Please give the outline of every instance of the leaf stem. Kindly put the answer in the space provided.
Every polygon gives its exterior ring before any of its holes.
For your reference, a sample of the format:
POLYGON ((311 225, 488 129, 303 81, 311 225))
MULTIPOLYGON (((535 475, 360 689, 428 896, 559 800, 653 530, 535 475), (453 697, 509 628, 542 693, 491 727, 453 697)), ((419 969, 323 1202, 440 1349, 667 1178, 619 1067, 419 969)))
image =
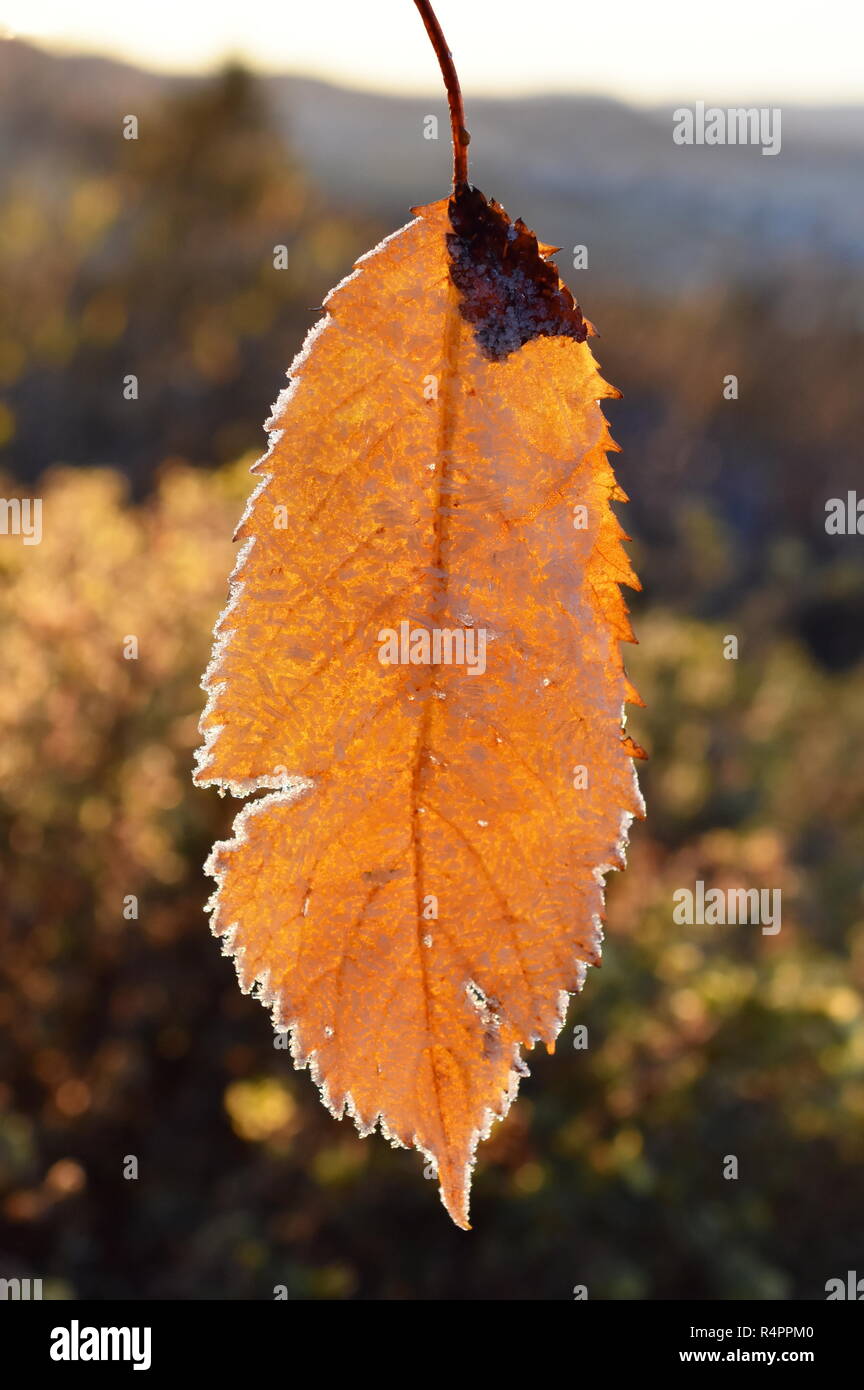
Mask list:
POLYGON ((471 137, 465 126, 464 105, 460 86, 453 59, 439 22, 432 8, 431 0, 414 0, 439 62, 448 97, 454 158, 453 171, 453 185, 454 193, 467 186, 468 178, 468 145, 471 137))

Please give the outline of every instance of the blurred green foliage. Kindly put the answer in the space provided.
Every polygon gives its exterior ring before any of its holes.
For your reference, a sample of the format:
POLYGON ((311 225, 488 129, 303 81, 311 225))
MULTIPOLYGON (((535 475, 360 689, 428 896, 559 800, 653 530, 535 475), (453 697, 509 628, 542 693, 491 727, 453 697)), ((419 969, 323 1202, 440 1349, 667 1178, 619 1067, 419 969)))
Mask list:
POLYGON ((285 344, 303 338, 327 289, 380 235, 377 223, 330 208, 274 133, 256 83, 242 68, 230 68, 212 82, 182 91, 141 124, 136 140, 121 138, 121 123, 78 132, 83 147, 68 149, 64 163, 41 170, 35 160, 14 169, 0 207, 0 255, 5 269, 0 303, 0 458, 20 477, 28 478, 52 461, 117 464, 139 492, 150 484, 155 466, 166 456, 217 464, 235 458, 262 427, 262 385, 275 394, 287 366, 285 344), (138 402, 123 398, 124 378, 138 376, 138 402))
POLYGON ((850 771, 864 736, 864 673, 823 674, 797 645, 765 631, 746 636, 738 662, 723 659, 724 626, 646 611, 629 667, 649 706, 630 722, 653 755, 643 774, 650 816, 634 830, 628 873, 612 876, 605 964, 591 973, 554 1057, 536 1056, 519 1102, 480 1153, 471 1235, 452 1229, 418 1158, 336 1124, 273 1041, 266 1011, 240 993, 201 912, 209 888, 200 868, 212 838, 227 833, 233 806, 190 785, 202 673, 231 558, 230 536, 247 483, 245 466, 210 475, 173 466, 150 501, 130 506, 114 473, 57 471, 45 479, 42 545, 3 545, 0 633, 7 671, 0 700, 0 819, 5 842, 0 1020, 0 1252, 82 1297, 268 1297, 279 1283, 295 1298, 567 1298, 573 1284, 588 1283, 592 1297, 818 1297, 826 1279, 855 1266, 864 1137, 864 907, 860 895, 861 799, 850 771), (673 926, 672 893, 700 878, 712 886, 778 886, 783 892, 782 932, 765 937, 756 926, 673 926), (588 1024, 588 1049, 573 1048, 574 1022, 588 1024), (727 1154, 738 1155, 740 1180, 722 1179, 727 1154), (138 1181, 122 1178, 127 1155, 139 1159, 138 1181), (124 658, 124 638, 138 637, 138 659, 124 658), (128 894, 138 897, 138 919, 123 918, 128 894))

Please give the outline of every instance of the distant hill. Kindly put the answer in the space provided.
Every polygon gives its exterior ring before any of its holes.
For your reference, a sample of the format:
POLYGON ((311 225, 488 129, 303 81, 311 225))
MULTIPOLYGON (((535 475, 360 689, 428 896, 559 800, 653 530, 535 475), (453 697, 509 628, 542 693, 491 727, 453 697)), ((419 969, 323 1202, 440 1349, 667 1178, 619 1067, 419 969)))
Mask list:
MULTIPOLYGON (((672 109, 640 109, 600 97, 470 98, 467 108, 472 135, 472 176, 479 186, 565 248, 584 243, 590 249, 588 283, 634 283, 646 288, 674 286, 676 290, 761 276, 765 267, 805 262, 864 268, 864 108, 782 108, 782 153, 770 159, 754 148, 677 147, 672 140, 672 109)), ((410 206, 443 195, 448 185, 450 160, 446 106, 441 97, 393 97, 341 88, 296 75, 261 79, 277 124, 322 189, 397 226, 410 206), (424 117, 438 116, 439 140, 423 139, 424 117)), ((88 132, 129 112, 146 114, 172 89, 202 81, 155 74, 104 58, 53 55, 16 40, 0 45, 0 177, 40 152, 48 164, 88 132)))

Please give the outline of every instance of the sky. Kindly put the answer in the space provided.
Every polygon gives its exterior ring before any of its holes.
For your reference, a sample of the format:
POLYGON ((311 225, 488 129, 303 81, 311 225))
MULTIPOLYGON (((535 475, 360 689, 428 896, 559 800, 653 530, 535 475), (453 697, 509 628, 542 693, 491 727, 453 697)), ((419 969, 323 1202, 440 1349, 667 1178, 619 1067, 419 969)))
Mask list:
MULTIPOLYGON (((561 91, 602 93, 638 103, 705 100, 708 104, 793 102, 839 104, 864 102, 864 0, 608 0, 437 0, 435 7, 452 50, 466 95, 561 91)), ((412 0, 159 0, 0 0, 0 33, 58 48, 101 53, 165 71, 201 71, 237 56, 263 71, 304 73, 353 86, 403 92, 438 91, 438 68, 412 0)))

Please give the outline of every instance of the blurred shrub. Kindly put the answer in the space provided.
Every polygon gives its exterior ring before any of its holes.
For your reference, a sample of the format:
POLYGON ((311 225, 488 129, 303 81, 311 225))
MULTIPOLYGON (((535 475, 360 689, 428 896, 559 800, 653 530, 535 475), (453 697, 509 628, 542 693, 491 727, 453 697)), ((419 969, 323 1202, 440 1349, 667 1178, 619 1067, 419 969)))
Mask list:
POLYGON ((272 126, 268 106, 254 77, 233 66, 210 82, 189 84, 141 118, 137 139, 123 139, 121 120, 88 126, 79 114, 70 131, 57 129, 29 162, 14 166, 0 201, 0 253, 5 271, 0 306, 0 463, 25 480, 38 475, 49 462, 118 465, 140 493, 151 486, 158 462, 171 456, 206 464, 232 460, 260 431, 266 408, 327 290, 382 233, 375 219, 337 210, 319 193, 272 126), (123 397, 128 374, 138 376, 138 401, 123 397))
MULTIPOLYGON (((631 713, 632 733, 654 753, 642 772, 650 819, 634 828, 629 871, 610 879, 609 935, 602 970, 592 972, 553 1057, 535 1055, 518 1104, 480 1152, 471 1236, 452 1229, 418 1158, 336 1124, 273 1040, 266 1011, 240 993, 201 912, 210 887, 200 868, 212 840, 228 831, 234 806, 190 785, 202 673, 231 562, 231 533, 248 487, 245 464, 209 475, 176 465, 163 469, 151 499, 132 506, 121 478, 109 471, 54 471, 44 481, 43 543, 0 542, 0 827, 3 837, 0 980, 0 1273, 43 1276, 56 1296, 267 1298, 282 1284, 292 1298, 569 1298, 576 1283, 603 1298, 821 1298, 826 1279, 856 1267, 864 1153, 864 920, 860 868, 864 673, 860 666, 828 674, 773 623, 770 599, 758 594, 736 619, 741 659, 723 660, 724 624, 645 610, 627 664, 649 707, 631 713), (702 878, 708 885, 782 888, 782 932, 765 937, 756 926, 674 926, 671 893, 702 878), (723 1180, 724 1156, 738 1156, 739 1180, 723 1180), (588 1049, 574 1048, 574 1022, 588 1024, 588 1049)), ((703 518, 698 533, 722 567, 724 534, 703 518)))

